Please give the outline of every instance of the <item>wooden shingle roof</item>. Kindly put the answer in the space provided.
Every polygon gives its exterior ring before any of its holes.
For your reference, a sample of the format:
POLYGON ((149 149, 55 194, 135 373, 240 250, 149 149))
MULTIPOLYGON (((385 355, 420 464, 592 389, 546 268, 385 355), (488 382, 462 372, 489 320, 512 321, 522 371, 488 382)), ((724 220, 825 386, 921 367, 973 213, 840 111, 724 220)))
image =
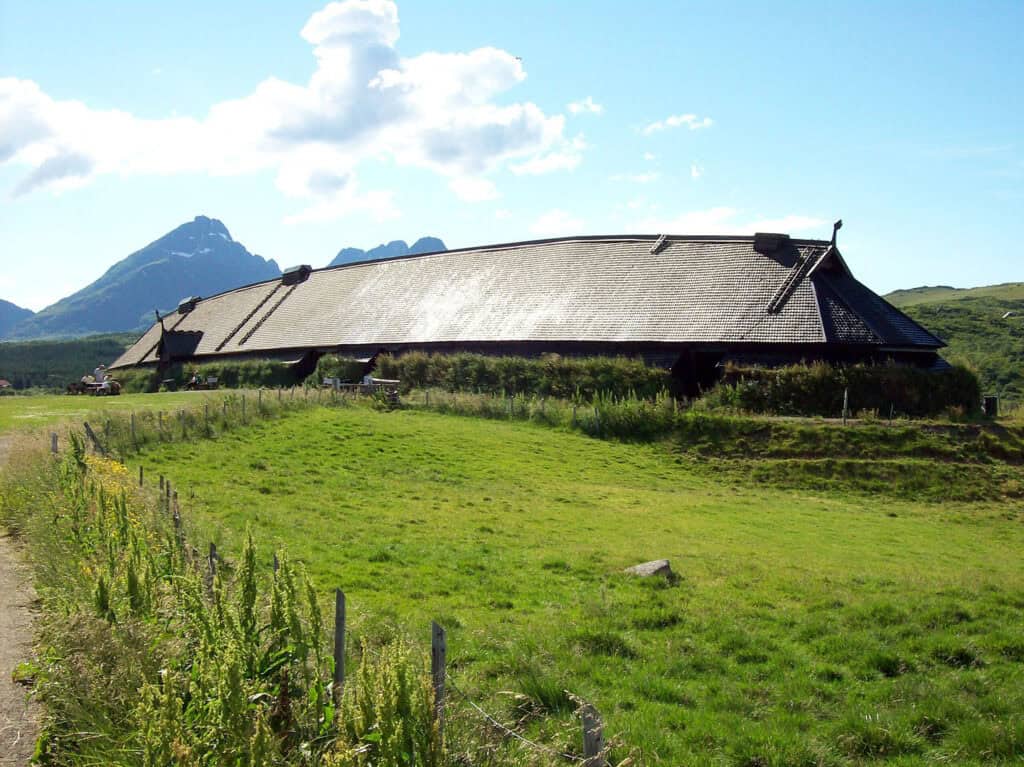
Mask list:
MULTIPOLYGON (((290 286, 278 280, 252 285, 201 300, 186 314, 173 313, 163 320, 168 330, 202 332, 195 356, 272 353, 284 349, 464 343, 523 342, 843 344, 939 348, 943 343, 854 279, 827 240, 789 240, 769 255, 754 250, 754 238, 670 236, 656 249, 654 235, 566 238, 481 247, 352 264, 312 271, 306 280, 290 286)), ((119 367, 155 361, 160 328, 157 324, 112 365, 119 367)))

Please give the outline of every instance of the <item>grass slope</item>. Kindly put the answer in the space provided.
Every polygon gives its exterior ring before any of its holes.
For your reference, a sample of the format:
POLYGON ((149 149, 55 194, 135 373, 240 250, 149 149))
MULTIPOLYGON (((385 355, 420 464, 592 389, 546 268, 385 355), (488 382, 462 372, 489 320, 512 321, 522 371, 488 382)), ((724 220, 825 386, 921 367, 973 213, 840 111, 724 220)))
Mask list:
POLYGON ((353 408, 309 411, 201 443, 165 445, 140 457, 150 473, 167 474, 186 498, 184 514, 235 557, 247 524, 265 541, 280 542, 304 562, 324 595, 339 585, 347 592, 354 641, 406 626, 424 638, 431 617, 447 626, 453 679, 491 710, 551 743, 569 743, 567 688, 598 705, 611 732, 620 734, 646 764, 857 764, 869 759, 906 764, 1000 762, 1024 756, 1024 580, 1024 513, 1006 504, 936 504, 760 487, 732 472, 718 477, 669 446, 612 443, 532 425, 406 411, 391 413, 353 408), (624 576, 624 566, 668 556, 683 578, 676 586, 624 576))
POLYGON ((894 291, 884 296, 887 301, 900 308, 923 304, 973 298, 989 298, 1008 301, 1024 301, 1024 282, 1014 282, 971 288, 955 288, 948 286, 928 286, 894 291))
POLYGON ((996 393, 1018 407, 1024 400, 1024 283, 1019 282, 965 289, 937 286, 894 291, 884 297, 949 344, 942 354, 948 359, 966 364, 976 369, 986 393, 996 393))
POLYGON ((965 363, 977 370, 985 393, 995 393, 1018 404, 1024 401, 1024 297, 1014 300, 987 298, 965 298, 942 303, 929 303, 906 307, 906 313, 938 335, 949 344, 942 354, 952 361, 965 363), (1011 310, 1014 314, 1004 319, 1004 315, 1011 310))

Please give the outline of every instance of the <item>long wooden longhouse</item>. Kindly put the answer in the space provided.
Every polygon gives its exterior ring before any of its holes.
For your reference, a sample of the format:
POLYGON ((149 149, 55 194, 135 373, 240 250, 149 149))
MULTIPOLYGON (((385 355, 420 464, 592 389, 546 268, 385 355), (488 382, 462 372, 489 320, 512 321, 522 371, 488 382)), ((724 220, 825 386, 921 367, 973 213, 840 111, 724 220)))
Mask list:
POLYGON ((925 367, 941 364, 936 352, 945 344, 855 279, 833 240, 793 239, 780 233, 749 236, 606 236, 561 238, 471 248, 317 269, 297 267, 275 280, 254 284, 207 298, 187 300, 153 326, 110 367, 114 368, 253 357, 286 359, 310 370, 320 354, 334 352, 367 358, 383 351, 473 351, 491 354, 639 355, 672 369, 690 388, 711 383, 721 362, 731 359, 767 364, 819 360, 845 362, 890 360, 925 367))

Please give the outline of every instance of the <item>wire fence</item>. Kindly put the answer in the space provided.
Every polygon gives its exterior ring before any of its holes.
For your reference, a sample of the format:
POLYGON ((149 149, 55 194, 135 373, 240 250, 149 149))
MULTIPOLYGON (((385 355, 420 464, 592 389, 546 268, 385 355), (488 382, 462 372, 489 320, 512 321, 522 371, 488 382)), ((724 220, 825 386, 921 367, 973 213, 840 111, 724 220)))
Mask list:
POLYGON ((574 762, 586 762, 588 758, 555 749, 527 738, 513 729, 505 725, 475 702, 470 696, 459 688, 450 675, 446 675, 449 685, 463 700, 493 727, 500 731, 504 735, 512 738, 538 751, 574 762))

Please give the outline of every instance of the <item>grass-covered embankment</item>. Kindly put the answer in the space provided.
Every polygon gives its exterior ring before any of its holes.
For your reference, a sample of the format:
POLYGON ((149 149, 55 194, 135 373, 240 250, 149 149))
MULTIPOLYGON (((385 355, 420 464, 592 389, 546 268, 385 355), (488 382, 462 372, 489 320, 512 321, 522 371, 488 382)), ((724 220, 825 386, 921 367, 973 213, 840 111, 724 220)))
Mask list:
MULTIPOLYGON (((805 485, 792 492, 744 479, 772 451, 798 451, 801 433, 769 430, 760 421, 718 442, 754 458, 724 474, 697 446, 715 444, 710 435, 677 432, 678 445, 594 440, 578 433, 525 423, 404 411, 390 413, 358 408, 312 410, 201 442, 160 446, 139 456, 149 473, 166 473, 189 498, 184 513, 228 552, 239 552, 246 524, 266 541, 283 544, 306 565, 322 597, 339 585, 347 591, 354 632, 372 637, 392 627, 423 627, 434 617, 447 627, 454 679, 501 718, 550 743, 569 745, 573 733, 567 689, 593 702, 644 764, 855 764, 875 760, 904 764, 1009 762, 1024 755, 1024 580, 1019 565, 1024 533, 1020 508, 1005 502, 923 504, 896 490, 876 499, 843 482, 826 494, 805 485), (674 585, 626 577, 623 567, 657 557, 670 557, 682 580, 674 585)), ((933 462, 949 431, 879 449, 893 462, 933 462)), ((992 457, 983 451, 971 465, 985 466, 992 457)))
POLYGON ((407 393, 403 398, 403 407, 502 420, 521 420, 577 431, 592 436, 638 442, 663 442, 671 446, 679 461, 692 461, 691 467, 718 476, 729 474, 739 482, 755 482, 795 489, 827 490, 927 500, 1018 500, 1024 496, 1024 424, 1015 421, 972 423, 866 418, 851 421, 744 415, 700 408, 684 409, 664 394, 653 400, 601 397, 585 405, 557 399, 491 396, 430 390, 407 393))

